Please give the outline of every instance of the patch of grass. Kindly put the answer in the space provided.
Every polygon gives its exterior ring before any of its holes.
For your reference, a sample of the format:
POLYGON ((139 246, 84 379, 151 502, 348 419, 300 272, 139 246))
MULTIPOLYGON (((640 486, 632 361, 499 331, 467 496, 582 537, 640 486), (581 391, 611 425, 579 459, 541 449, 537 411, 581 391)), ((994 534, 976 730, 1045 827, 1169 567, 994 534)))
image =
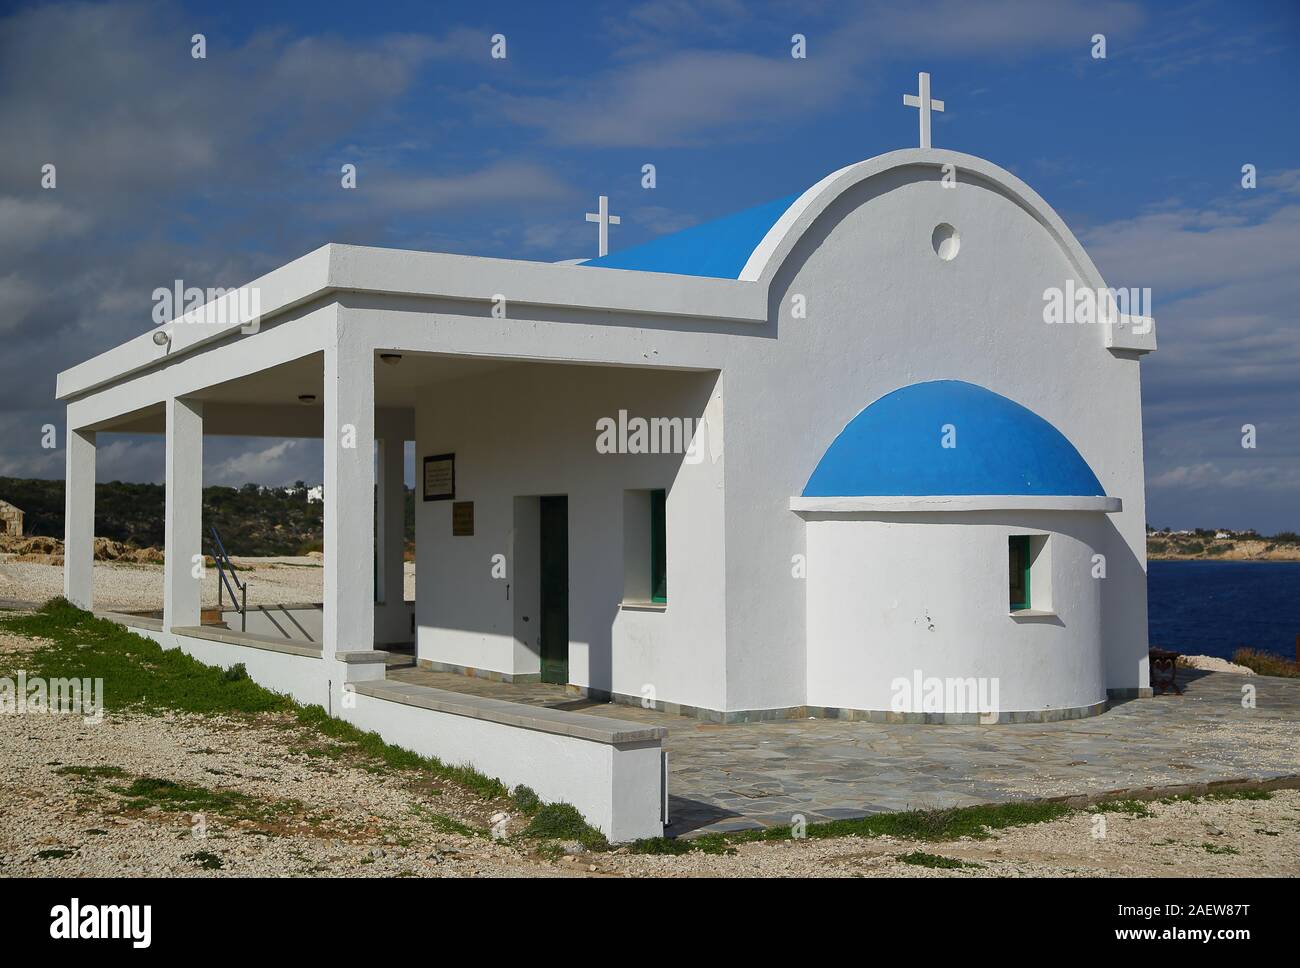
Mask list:
POLYGON ((1105 813, 1116 813, 1139 817, 1147 817, 1151 816, 1148 804, 1143 801, 1134 799, 1107 801, 1095 805, 1096 812, 1105 813))
POLYGON ((1249 648, 1239 648, 1234 653, 1232 659, 1234 663, 1248 667, 1260 675, 1293 678, 1300 678, 1300 664, 1277 655, 1249 648))
POLYGON ((93 779, 118 778, 125 778, 127 774, 122 768, 115 766, 65 766, 55 770, 56 774, 76 776, 93 779))
POLYGON ((50 848, 39 851, 34 855, 36 859, 63 859, 72 856, 76 853, 75 849, 55 848, 50 848))
POLYGON ((1274 794, 1270 791, 1257 789, 1245 788, 1246 789, 1215 791, 1203 795, 1181 794, 1160 799, 1160 803, 1169 804, 1184 802, 1195 803, 1205 801, 1231 801, 1235 800, 1254 801, 1271 800, 1274 794))
POLYGON ((294 715, 296 724, 343 745, 312 747, 337 759, 350 752, 392 770, 409 770, 432 774, 455 783, 487 799, 505 799, 510 791, 503 783, 466 766, 453 766, 386 743, 377 733, 366 732, 328 715, 321 706, 300 706, 291 699, 255 684, 240 663, 227 671, 205 665, 175 649, 167 650, 109 620, 100 620, 61 597, 49 600, 37 613, 0 617, 0 629, 25 637, 43 640, 37 650, 22 657, 29 676, 103 678, 106 710, 140 709, 146 711, 168 709, 191 713, 235 715, 286 712, 294 715))
POLYGON ((565 853, 564 849, 557 841, 544 841, 537 845, 534 851, 536 855, 550 861, 558 861, 565 853))
POLYGON ((49 600, 37 613, 0 617, 0 628, 20 636, 44 640, 36 651, 23 655, 20 660, 29 676, 103 679, 105 706, 110 711, 138 708, 149 710, 167 709, 208 714, 288 711, 293 705, 288 698, 262 688, 248 678, 228 680, 226 672, 203 664, 177 649, 163 650, 153 641, 133 633, 111 621, 98 619, 60 597, 49 600))
POLYGON ((629 845, 628 851, 633 854, 660 855, 678 855, 694 852, 719 855, 733 855, 737 852, 728 842, 725 836, 713 834, 687 840, 663 837, 638 840, 629 845))
POLYGON ((217 870, 222 869, 224 865, 220 856, 207 851, 199 851, 194 853, 183 855, 182 859, 193 863, 200 868, 206 870, 217 870))
POLYGON ((487 836, 488 832, 464 823, 448 816, 431 811, 418 804, 413 804, 412 809, 419 817, 427 822, 438 832, 457 834, 468 837, 480 837, 487 836))
POLYGON ((608 841, 601 832, 590 826, 576 808, 566 803, 554 803, 541 806, 521 835, 527 838, 543 840, 575 840, 591 851, 604 851, 609 849, 608 841))
MULTIPOLYGON (((806 836, 812 840, 848 836, 877 837, 886 835, 898 838, 937 842, 955 840, 964 837, 987 840, 992 830, 1049 822, 1073 813, 1074 809, 1058 803, 1040 802, 1012 802, 935 810, 918 810, 876 814, 865 817, 810 824, 806 828, 806 836)), ((730 842, 791 839, 791 827, 783 826, 725 835, 730 842)))
POLYGON ((235 665, 221 672, 221 680, 228 683, 249 679, 245 664, 243 663, 236 663, 235 665))
POLYGON ((126 787, 110 788, 125 798, 125 806, 131 809, 146 809, 152 807, 174 812, 208 812, 225 815, 246 817, 261 816, 265 814, 265 806, 255 798, 233 791, 215 791, 200 786, 151 777, 140 777, 126 787))
POLYGON ((362 756, 379 762, 391 769, 431 773, 456 783, 489 800, 508 797, 509 789, 500 780, 488 777, 469 766, 450 766, 433 757, 428 757, 386 743, 378 733, 364 731, 342 720, 331 718, 321 705, 296 707, 297 722, 337 741, 349 744, 362 756))
POLYGON ((1238 849, 1225 845, 1220 845, 1206 842, 1201 845, 1208 853, 1218 855, 1235 855, 1240 853, 1238 849))
POLYGON ((896 859, 901 862, 910 865, 931 868, 944 869, 982 868, 984 865, 973 863, 920 851, 914 851, 908 854, 896 855, 896 859))
POLYGON ((521 784, 515 787, 511 795, 512 800, 516 808, 525 815, 532 816, 541 808, 542 803, 539 797, 530 787, 521 784))
MULTIPOLYGON (((923 811, 904 811, 806 825, 805 838, 824 839, 851 836, 869 838, 882 836, 936 842, 957 840, 961 838, 988 839, 991 831, 1048 822, 1077 813, 1078 809, 1063 804, 1039 801, 1006 803, 923 811)), ((695 851, 706 853, 726 853, 732 845, 793 839, 792 828, 788 825, 718 834, 709 834, 693 839, 653 838, 636 841, 627 846, 630 853, 675 855, 695 851)), ((1095 805, 1100 811, 1147 815, 1137 812, 1141 802, 1132 800, 1103 801, 1095 805)))

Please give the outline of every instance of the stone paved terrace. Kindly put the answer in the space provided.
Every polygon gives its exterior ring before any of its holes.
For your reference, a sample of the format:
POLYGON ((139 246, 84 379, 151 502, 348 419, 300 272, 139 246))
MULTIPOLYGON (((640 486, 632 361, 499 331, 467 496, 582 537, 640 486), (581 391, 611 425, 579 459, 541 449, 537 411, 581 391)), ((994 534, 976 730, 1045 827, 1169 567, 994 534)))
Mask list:
POLYGON ((670 773, 670 836, 788 823, 799 812, 811 822, 906 809, 958 806, 1026 798, 1074 795, 1240 779, 1269 779, 1300 774, 1300 680, 1182 671, 1178 674, 1185 693, 1124 702, 1099 717, 1062 723, 983 726, 896 725, 830 720, 801 720, 722 725, 616 704, 595 703, 566 696, 563 687, 541 684, 506 684, 421 669, 390 669, 390 678, 522 702, 547 705, 666 726, 670 773), (1246 683, 1255 685, 1257 709, 1242 709, 1242 688, 1246 683))

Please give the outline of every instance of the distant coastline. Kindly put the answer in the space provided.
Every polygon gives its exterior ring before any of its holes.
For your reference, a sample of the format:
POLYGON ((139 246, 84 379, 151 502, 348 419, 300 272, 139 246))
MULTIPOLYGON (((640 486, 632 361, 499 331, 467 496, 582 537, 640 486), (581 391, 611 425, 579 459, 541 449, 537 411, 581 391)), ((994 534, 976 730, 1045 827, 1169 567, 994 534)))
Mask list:
POLYGON ((1300 538, 1291 533, 1267 537, 1252 535, 1227 535, 1223 532, 1200 531, 1183 533, 1163 532, 1147 532, 1147 556, 1149 560, 1166 561, 1197 561, 1300 562, 1300 538))

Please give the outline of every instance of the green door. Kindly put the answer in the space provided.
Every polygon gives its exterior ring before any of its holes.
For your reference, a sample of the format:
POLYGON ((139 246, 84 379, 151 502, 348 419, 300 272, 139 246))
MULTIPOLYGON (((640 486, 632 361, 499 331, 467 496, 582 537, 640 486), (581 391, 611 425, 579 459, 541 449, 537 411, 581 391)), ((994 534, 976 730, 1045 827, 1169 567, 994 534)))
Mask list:
POLYGON ((569 643, 567 496, 545 496, 540 498, 540 623, 541 679, 545 682, 568 684, 568 647, 569 643))

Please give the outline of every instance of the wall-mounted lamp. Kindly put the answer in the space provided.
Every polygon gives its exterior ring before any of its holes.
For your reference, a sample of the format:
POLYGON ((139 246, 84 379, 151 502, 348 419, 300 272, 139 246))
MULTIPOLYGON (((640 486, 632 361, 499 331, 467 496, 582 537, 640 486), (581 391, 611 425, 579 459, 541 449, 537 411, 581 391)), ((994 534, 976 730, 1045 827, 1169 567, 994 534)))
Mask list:
POLYGON ((152 336, 152 340, 155 345, 162 347, 169 345, 172 338, 170 331, 159 329, 154 332, 152 336))
POLYGON ((298 395, 299 402, 305 405, 311 405, 316 401, 317 397, 315 394, 306 393, 298 395))

